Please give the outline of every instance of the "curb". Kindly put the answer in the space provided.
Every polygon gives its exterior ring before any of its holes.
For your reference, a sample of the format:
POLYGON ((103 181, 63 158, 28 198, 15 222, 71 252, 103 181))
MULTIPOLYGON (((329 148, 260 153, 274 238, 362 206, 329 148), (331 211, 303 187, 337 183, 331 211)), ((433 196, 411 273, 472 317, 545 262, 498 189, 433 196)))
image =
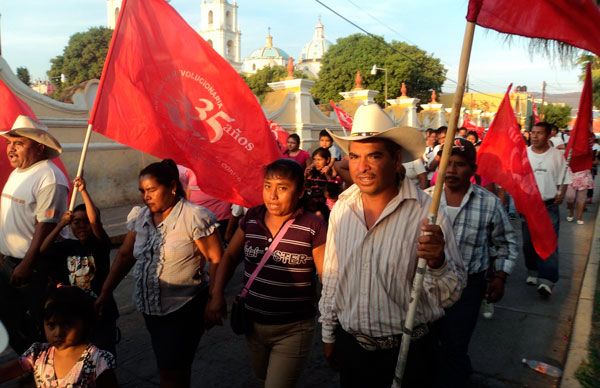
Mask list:
POLYGON ((563 375, 560 385, 561 388, 578 388, 582 386, 574 375, 580 365, 587 359, 592 320, 592 315, 594 307, 594 298, 600 261, 600 206, 599 206, 595 222, 590 251, 587 262, 583 282, 577 304, 576 312, 563 375))

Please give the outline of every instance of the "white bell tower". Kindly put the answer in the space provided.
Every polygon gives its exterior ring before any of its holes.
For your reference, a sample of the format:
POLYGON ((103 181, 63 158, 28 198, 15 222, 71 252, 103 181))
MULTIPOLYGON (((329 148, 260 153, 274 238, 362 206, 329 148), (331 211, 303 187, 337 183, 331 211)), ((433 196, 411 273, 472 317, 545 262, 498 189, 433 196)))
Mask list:
POLYGON ((121 5, 122 0, 107 0, 107 27, 113 29, 114 29, 117 21, 121 5))
POLYGON ((201 6, 201 20, 199 33, 212 47, 238 71, 241 71, 241 33, 238 26, 238 21, 237 12, 238 6, 235 0, 231 4, 226 0, 203 0, 201 6))
MULTIPOLYGON (((114 30, 116 23, 118 19, 118 15, 121 7, 122 0, 107 0, 107 27, 112 29, 114 30)), ((165 1, 170 2, 170 0, 165 1)))

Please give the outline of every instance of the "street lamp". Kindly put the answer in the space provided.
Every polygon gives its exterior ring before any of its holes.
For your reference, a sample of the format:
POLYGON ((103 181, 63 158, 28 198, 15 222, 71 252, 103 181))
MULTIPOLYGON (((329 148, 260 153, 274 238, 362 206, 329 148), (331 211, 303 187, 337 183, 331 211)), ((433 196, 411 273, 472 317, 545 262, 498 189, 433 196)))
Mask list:
POLYGON ((374 64, 370 72, 371 75, 376 75, 378 70, 383 71, 385 76, 384 85, 384 107, 387 106, 388 86, 388 72, 386 68, 382 68, 378 67, 374 64))

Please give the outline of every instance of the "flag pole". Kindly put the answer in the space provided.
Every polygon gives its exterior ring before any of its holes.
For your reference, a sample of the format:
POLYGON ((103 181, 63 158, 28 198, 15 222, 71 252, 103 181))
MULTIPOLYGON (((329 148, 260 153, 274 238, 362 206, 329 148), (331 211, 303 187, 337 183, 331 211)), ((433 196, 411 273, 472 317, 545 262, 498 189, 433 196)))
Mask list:
MULTIPOLYGON (((423 288, 423 282, 427 263, 425 259, 419 258, 412 286, 409 306, 405 321, 400 350, 396 367, 393 387, 397 388, 402 386, 402 379, 404 374, 418 302, 423 288)), ((462 105, 475 29, 475 23, 467 22, 464 35, 459 67, 458 80, 449 125, 447 131, 445 145, 450 145, 454 137, 462 105)), ((444 146, 440 163, 438 173, 431 204, 429 210, 428 218, 429 224, 435 224, 437 221, 437 217, 447 166, 451 152, 452 146, 444 146)))
MULTIPOLYGON (((127 5, 127 0, 122 0, 121 7, 111 39, 106 58, 104 64, 100 81, 92 109, 90 111, 87 130, 85 136, 76 177, 81 177, 86 157, 94 121, 97 110, 99 100, 103 91, 103 87, 105 79, 105 73, 112 58, 114 43, 118 35, 125 9, 127 5)), ((73 188, 69 206, 69 211, 73 211, 77 194, 77 190, 73 188)))
MULTIPOLYGON (((83 172, 83 168, 87 154, 93 126, 92 124, 88 124, 88 125, 81 153, 79 165, 77 171, 76 177, 81 177, 83 172)), ((73 211, 78 190, 74 186, 71 196, 69 207, 69 211, 73 211)))

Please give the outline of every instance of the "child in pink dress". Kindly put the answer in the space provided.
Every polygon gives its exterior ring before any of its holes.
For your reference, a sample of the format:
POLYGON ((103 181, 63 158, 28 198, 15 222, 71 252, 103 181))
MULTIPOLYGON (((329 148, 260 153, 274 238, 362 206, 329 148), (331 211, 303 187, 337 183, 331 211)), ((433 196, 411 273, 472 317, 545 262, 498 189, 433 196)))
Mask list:
POLYGON ((116 361, 111 353, 99 349, 90 343, 88 338, 92 331, 95 315, 93 301, 91 297, 78 287, 67 286, 56 289, 47 301, 44 310, 44 327, 47 343, 35 343, 19 358, 0 366, 0 383, 16 378, 27 373, 32 373, 37 388, 60 388, 117 387, 118 385, 114 371, 116 361))

